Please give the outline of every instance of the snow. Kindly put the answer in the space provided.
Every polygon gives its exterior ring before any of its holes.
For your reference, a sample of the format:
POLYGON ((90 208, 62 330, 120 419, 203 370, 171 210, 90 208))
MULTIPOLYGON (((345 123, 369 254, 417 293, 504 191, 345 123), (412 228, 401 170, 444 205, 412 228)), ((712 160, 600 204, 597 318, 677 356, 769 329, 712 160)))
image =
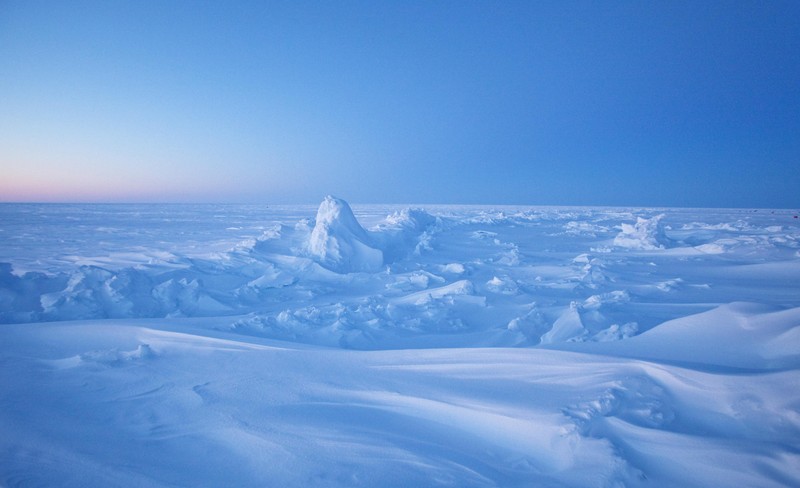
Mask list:
POLYGON ((663 229, 659 223, 665 214, 660 214, 649 218, 637 217, 636 223, 632 225, 627 223, 621 223, 621 232, 614 238, 614 245, 619 247, 640 250, 651 250, 664 249, 666 238, 663 229))
POLYGON ((318 210, 314 226, 307 244, 309 253, 321 264, 337 272, 374 271, 380 269, 383 264, 383 252, 372 245, 371 240, 366 231, 357 221, 348 203, 340 199, 328 195, 321 204, 318 210))
POLYGON ((318 208, 199 205, 0 205, 0 486, 688 486, 799 486, 800 477, 800 229, 790 210, 596 208, 351 205, 327 196, 318 208))

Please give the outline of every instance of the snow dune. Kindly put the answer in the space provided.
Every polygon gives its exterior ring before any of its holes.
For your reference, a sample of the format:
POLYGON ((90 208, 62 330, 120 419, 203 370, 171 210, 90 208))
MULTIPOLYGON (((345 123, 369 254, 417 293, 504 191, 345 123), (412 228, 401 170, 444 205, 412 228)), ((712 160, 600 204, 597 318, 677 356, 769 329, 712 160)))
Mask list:
POLYGON ((418 209, 387 206, 352 207, 330 196, 317 208, 187 207, 122 206, 94 207, 1 205, 4 240, 0 241, 0 412, 0 485, 5 486, 688 486, 800 486, 800 273, 800 231, 788 211, 445 207, 418 209), (54 214, 80 226, 50 225, 54 214))

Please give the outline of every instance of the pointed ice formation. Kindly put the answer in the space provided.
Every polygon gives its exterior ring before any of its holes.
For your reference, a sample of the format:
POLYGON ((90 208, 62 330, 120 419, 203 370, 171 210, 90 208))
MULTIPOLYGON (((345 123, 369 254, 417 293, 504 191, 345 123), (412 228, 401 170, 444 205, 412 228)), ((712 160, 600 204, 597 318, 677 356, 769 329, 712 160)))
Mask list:
POLYGON ((541 344, 552 344, 562 342, 578 340, 584 336, 586 332, 580 317, 578 302, 572 302, 567 310, 556 320, 551 329, 541 337, 541 344))
POLYGON ((340 273, 357 272, 370 272, 379 270, 383 265, 383 252, 376 247, 368 233, 357 221, 350 207, 346 201, 328 195, 320 205, 317 213, 315 225, 307 243, 307 250, 314 259, 327 268, 340 273))

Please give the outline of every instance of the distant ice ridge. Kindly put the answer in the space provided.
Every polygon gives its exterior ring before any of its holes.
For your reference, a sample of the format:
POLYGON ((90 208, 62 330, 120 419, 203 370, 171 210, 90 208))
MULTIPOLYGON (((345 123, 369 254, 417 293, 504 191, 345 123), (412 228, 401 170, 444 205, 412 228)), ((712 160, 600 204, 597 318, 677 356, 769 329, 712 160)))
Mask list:
POLYGON ((411 255, 418 255, 429 248, 431 236, 438 230, 439 219, 422 210, 406 208, 390 214, 370 231, 359 223, 347 201, 328 195, 319 206, 315 220, 303 219, 293 226, 276 223, 260 228, 261 235, 238 243, 227 252, 211 253, 201 259, 175 255, 168 261, 159 260, 133 266, 106 267, 106 258, 81 259, 76 263, 95 262, 99 264, 79 264, 53 273, 31 272, 16 273, 11 263, 0 263, 0 323, 102 318, 178 317, 233 315, 263 308, 266 304, 294 300, 307 300, 352 280, 351 274, 368 276, 384 271, 384 267, 411 255))
POLYGON ((384 260, 382 251, 376 247, 368 233, 357 221, 350 207, 346 201, 329 195, 325 197, 318 210, 314 227, 308 240, 307 247, 309 254, 322 265, 336 272, 373 272, 378 270, 383 266, 384 260))
POLYGON ((118 209, 95 208, 71 214, 70 222, 91 218, 109 242, 94 243, 95 235, 73 227, 50 228, 65 211, 56 207, 38 209, 48 218, 30 222, 28 216, 9 232, 7 222, 0 230, 9 236, 0 242, 0 301, 0 324, 110 318, 173 318, 214 317, 214 327, 246 334, 319 344, 367 349, 444 346, 547 346, 564 343, 615 341, 638 335, 662 323, 726 303, 747 300, 782 308, 796 306, 800 279, 800 230, 790 215, 725 210, 718 213, 672 209, 663 214, 651 210, 615 211, 604 209, 529 211, 452 206, 418 208, 389 205, 350 206, 343 200, 330 195, 319 206, 203 208, 176 224, 173 208, 147 207, 154 220, 144 222, 116 216, 118 209), (37 248, 35 242, 46 242, 48 229, 59 238, 37 248), (34 231, 38 240, 16 241, 34 231), (161 240, 164 228, 172 232, 171 240, 161 240), (192 251, 176 251, 173 240, 192 251), (220 228, 203 228, 215 219, 220 228))

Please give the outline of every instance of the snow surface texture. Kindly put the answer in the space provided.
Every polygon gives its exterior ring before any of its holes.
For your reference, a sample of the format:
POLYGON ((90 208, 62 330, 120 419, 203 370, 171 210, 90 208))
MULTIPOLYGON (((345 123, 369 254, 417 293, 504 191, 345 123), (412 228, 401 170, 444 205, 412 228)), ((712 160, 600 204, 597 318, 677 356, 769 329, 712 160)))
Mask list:
POLYGON ((616 209, 430 206, 425 209, 386 206, 350 207, 345 201, 328 196, 316 210, 312 207, 104 205, 0 205, 0 486, 800 486, 800 229, 794 213, 783 210, 616 209))

